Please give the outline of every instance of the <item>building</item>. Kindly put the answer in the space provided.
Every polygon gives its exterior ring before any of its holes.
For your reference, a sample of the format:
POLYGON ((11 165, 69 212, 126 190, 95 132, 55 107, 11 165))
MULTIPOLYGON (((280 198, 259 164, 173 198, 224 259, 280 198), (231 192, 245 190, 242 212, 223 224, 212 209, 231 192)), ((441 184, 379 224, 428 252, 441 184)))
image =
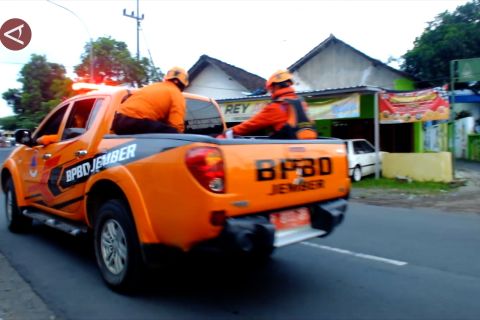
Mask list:
POLYGON ((185 91, 191 93, 212 97, 216 99, 238 98, 261 92, 266 80, 263 78, 239 68, 203 54, 199 59, 188 71, 189 75, 190 83, 185 91))
POLYGON ((294 74, 296 89, 299 91, 306 91, 367 86, 377 87, 389 90, 413 90, 416 79, 404 72, 397 70, 378 60, 372 58, 354 48, 332 35, 330 36, 293 64, 288 69, 294 74))
MULTIPOLYGON (((385 90, 402 91, 415 90, 417 79, 404 72, 391 67, 384 63, 365 54, 332 35, 331 35, 287 68, 294 74, 294 84, 297 91, 310 104, 311 116, 315 119, 319 135, 342 138, 363 138, 375 142, 375 127, 378 127, 378 145, 381 150, 392 152, 411 152, 434 151, 428 148, 427 143, 433 142, 430 137, 441 134, 444 141, 442 149, 448 148, 445 138, 446 124, 441 126, 442 130, 436 130, 435 124, 416 122, 388 124, 379 124, 376 120, 377 94, 385 90)), ((242 69, 203 54, 189 71, 191 83, 185 91, 213 97, 219 102, 226 121, 229 126, 248 119, 268 102, 270 98, 264 91, 265 79, 242 69)), ((479 136, 473 138, 480 142, 479 136)), ((457 108, 464 108, 460 104, 457 108)))

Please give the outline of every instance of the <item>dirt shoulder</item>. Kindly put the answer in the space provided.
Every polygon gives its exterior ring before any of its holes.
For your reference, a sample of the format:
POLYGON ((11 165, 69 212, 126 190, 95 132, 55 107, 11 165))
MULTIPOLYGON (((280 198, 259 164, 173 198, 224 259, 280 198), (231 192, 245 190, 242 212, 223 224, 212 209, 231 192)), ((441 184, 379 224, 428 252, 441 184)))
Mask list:
POLYGON ((432 194, 416 194, 404 190, 361 188, 356 188, 354 183, 352 189, 351 200, 362 203, 383 206, 388 206, 412 208, 433 208, 451 212, 461 212, 480 213, 480 171, 475 168, 458 168, 455 173, 455 183, 462 185, 454 190, 432 194))

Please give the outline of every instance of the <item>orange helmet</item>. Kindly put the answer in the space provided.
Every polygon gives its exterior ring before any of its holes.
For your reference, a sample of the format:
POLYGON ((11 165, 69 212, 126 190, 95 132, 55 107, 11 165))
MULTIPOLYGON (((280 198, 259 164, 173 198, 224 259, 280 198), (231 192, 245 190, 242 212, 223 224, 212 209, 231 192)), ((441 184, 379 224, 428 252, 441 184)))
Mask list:
POLYGON ((166 80, 174 79, 178 79, 185 87, 188 86, 189 82, 188 78, 188 74, 183 68, 177 67, 172 67, 167 73, 164 78, 166 80))
POLYGON ((287 70, 278 70, 270 76, 271 77, 267 80, 266 85, 267 90, 270 90, 273 84, 275 83, 279 83, 287 81, 291 81, 293 84, 293 75, 287 70))

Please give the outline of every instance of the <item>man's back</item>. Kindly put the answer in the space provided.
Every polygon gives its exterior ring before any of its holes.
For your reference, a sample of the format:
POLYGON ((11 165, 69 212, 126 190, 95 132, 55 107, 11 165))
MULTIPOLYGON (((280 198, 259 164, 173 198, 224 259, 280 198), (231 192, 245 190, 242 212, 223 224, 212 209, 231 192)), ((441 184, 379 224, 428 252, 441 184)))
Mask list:
POLYGON ((139 90, 126 100, 120 107, 118 111, 123 114, 135 118, 157 120, 164 119, 168 112, 172 100, 172 96, 178 91, 178 95, 182 96, 181 93, 175 85, 165 82, 159 82, 146 86, 139 90))

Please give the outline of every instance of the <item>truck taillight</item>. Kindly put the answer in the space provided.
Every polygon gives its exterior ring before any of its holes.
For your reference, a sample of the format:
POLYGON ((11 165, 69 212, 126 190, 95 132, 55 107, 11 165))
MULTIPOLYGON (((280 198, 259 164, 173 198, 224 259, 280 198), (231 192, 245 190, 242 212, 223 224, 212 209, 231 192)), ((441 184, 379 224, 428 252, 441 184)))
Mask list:
POLYGON ((199 183, 208 190, 217 193, 224 193, 225 177, 222 152, 217 148, 213 147, 196 147, 187 151, 186 158, 185 157, 186 164, 189 170, 199 183))

